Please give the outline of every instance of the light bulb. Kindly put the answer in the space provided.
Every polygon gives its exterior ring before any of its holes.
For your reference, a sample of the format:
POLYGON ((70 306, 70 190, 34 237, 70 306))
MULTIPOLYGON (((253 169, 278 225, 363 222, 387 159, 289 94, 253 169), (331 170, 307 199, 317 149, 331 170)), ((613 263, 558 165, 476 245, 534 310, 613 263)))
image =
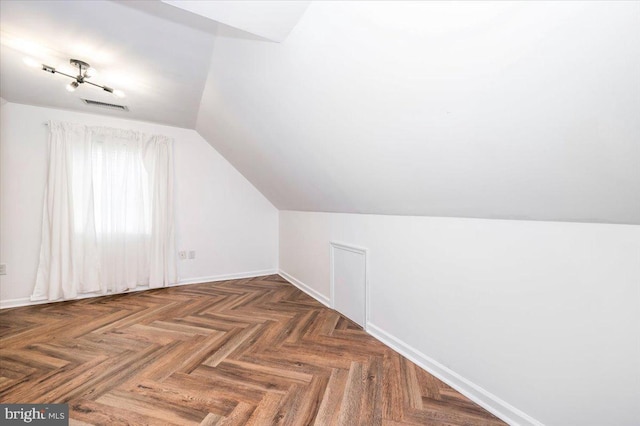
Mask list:
POLYGON ((120 98, 121 98, 125 97, 125 93, 123 91, 119 90, 114 90, 113 93, 114 96, 120 98))
POLYGON ((79 85, 77 81, 73 81, 66 86, 66 90, 70 92, 74 92, 78 87, 79 85))
POLYGON ((85 70, 84 75, 86 78, 90 78, 96 75, 97 74, 97 70, 95 68, 91 67, 90 67, 85 70))

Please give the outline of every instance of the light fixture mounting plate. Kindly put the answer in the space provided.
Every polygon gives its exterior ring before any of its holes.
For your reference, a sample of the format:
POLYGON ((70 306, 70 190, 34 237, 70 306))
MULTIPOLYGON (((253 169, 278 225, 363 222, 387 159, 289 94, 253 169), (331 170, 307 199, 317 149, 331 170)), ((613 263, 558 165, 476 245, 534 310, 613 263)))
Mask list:
POLYGON ((86 69, 87 69, 91 66, 88 63, 77 59, 70 59, 70 64, 74 66, 86 69))

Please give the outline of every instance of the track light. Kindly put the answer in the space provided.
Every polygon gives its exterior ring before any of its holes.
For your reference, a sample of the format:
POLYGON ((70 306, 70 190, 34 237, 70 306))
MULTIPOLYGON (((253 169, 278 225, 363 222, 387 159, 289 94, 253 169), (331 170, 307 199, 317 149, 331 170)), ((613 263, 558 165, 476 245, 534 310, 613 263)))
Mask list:
POLYGON ((70 59, 71 65, 78 68, 78 73, 76 77, 57 70, 53 67, 43 64, 42 65, 42 70, 54 74, 60 74, 73 79, 74 80, 65 87, 69 92, 73 92, 78 88, 80 84, 86 83, 93 86, 100 88, 112 94, 117 97, 125 97, 124 93, 120 90, 115 90, 112 88, 87 81, 90 78, 98 72, 86 62, 76 59, 70 59))

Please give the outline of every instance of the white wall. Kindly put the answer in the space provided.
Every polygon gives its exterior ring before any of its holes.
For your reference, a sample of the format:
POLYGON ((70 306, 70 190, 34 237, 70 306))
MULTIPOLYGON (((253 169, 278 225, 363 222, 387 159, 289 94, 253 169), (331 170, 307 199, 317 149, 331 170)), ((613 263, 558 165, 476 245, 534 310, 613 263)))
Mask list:
POLYGON ((49 119, 67 121, 91 125, 104 125, 166 135, 175 138, 175 171, 176 237, 178 250, 197 250, 196 260, 177 261, 181 282, 202 281, 229 276, 268 273, 277 269, 278 243, 278 211, 262 195, 194 130, 185 129, 82 113, 8 103, 2 106, 0 120, 0 262, 7 264, 8 275, 0 276, 0 301, 5 305, 22 301, 31 295, 35 279, 41 235, 42 206, 47 166, 47 127, 43 124, 49 119))
POLYGON ((640 226, 596 224, 341 214, 280 211, 280 269, 322 296, 329 298, 329 240, 369 248, 370 330, 458 385, 470 394, 515 421, 525 424, 533 422, 517 410, 547 425, 571 426, 636 425, 640 415, 640 247, 640 226), (453 372, 497 398, 476 389, 453 372))
POLYGON ((270 43, 247 39, 222 28, 216 39, 209 72, 195 129, 280 209, 331 212, 640 224, 640 86, 637 81, 640 68, 640 2, 590 1, 478 1, 456 2, 422 1, 313 1, 284 42, 270 43))

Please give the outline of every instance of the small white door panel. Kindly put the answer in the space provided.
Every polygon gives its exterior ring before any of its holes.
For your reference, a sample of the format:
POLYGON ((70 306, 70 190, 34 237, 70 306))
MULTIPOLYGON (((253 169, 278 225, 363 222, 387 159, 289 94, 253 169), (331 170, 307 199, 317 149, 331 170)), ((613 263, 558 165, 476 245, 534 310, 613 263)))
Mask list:
POLYGON ((366 324, 366 282, 367 278, 366 273, 366 269, 367 253, 365 249, 347 245, 331 242, 331 295, 333 308, 364 328, 366 324))

